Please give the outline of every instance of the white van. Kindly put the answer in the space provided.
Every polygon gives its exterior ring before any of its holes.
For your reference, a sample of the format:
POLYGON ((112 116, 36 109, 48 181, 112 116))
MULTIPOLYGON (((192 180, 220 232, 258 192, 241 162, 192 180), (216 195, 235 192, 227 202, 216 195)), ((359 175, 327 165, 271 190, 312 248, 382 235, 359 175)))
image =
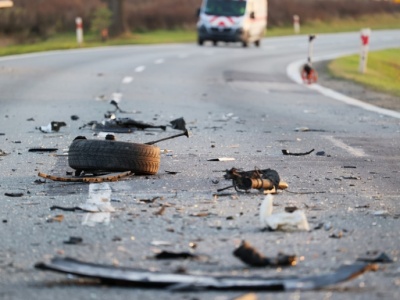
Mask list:
POLYGON ((243 47, 247 47, 249 43, 255 43, 256 46, 259 46, 266 30, 268 10, 267 5, 267 0, 203 0, 201 7, 198 12, 199 19, 197 24, 198 40, 198 45, 203 45, 205 41, 211 41, 215 46, 219 41, 230 42, 241 42, 243 47))

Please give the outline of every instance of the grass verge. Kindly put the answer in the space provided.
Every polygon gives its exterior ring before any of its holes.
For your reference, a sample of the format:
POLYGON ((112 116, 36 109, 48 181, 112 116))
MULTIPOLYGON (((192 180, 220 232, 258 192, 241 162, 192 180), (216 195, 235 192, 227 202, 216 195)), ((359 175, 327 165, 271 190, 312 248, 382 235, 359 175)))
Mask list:
POLYGON ((391 94, 400 98, 400 49, 387 49, 389 50, 378 51, 369 53, 368 58, 367 70, 365 74, 361 74, 359 71, 359 56, 357 55, 347 56, 334 60, 328 64, 328 69, 332 76, 354 81, 372 89, 391 94))

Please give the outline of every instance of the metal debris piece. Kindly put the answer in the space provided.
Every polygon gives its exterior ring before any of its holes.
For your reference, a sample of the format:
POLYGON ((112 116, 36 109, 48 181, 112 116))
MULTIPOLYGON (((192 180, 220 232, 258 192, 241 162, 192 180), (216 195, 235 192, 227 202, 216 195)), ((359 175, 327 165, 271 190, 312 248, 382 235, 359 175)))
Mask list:
POLYGON ((256 169, 253 171, 240 171, 235 168, 229 169, 231 170, 226 170, 226 174, 224 176, 225 179, 232 179, 233 186, 228 187, 223 189, 219 189, 218 192, 225 190, 229 188, 234 187, 238 191, 247 191, 251 189, 258 189, 264 191, 270 191, 274 193, 279 189, 285 189, 288 187, 287 183, 280 181, 280 177, 277 171, 270 169, 266 169, 262 170, 256 169))
POLYGON ((74 121, 79 120, 79 116, 75 115, 72 115, 71 117, 71 121, 72 120, 74 121))
POLYGON ((58 151, 58 148, 44 148, 38 147, 40 148, 31 148, 27 151, 30 152, 54 152, 58 151))
POLYGON ((10 197, 21 197, 25 194, 21 193, 6 193, 3 195, 10 197))
POLYGON ((273 196, 268 194, 265 198, 260 207, 260 211, 259 213, 261 225, 265 228, 269 228, 270 230, 289 231, 309 231, 310 229, 305 213, 301 210, 297 210, 292 213, 285 212, 272 214, 273 210, 273 196))
POLYGON ((268 267, 291 266, 295 266, 297 263, 297 259, 295 255, 286 255, 281 253, 280 252, 276 258, 268 258, 261 254, 246 241, 242 241, 240 246, 234 250, 233 255, 239 259, 246 264, 255 267, 268 267))
POLYGON ((55 206, 51 206, 50 209, 51 211, 56 210, 68 211, 72 212, 79 211, 85 211, 79 207, 69 207, 55 206))
POLYGON ((393 263, 393 259, 386 254, 385 252, 373 251, 368 251, 365 256, 358 258, 357 261, 367 262, 372 263, 393 263))
POLYGON ((206 161, 217 161, 224 162, 231 161, 235 161, 235 158, 226 157, 222 157, 220 158, 209 159, 206 161))
POLYGON ((0 149, 0 156, 4 156, 9 155, 7 153, 0 149))
POLYGON ((165 251, 161 251, 161 252, 155 255, 154 258, 160 260, 179 259, 197 259, 198 257, 198 256, 188 252, 177 252, 165 251))
POLYGON ((96 122, 92 127, 93 130, 99 130, 103 131, 110 130, 114 131, 117 129, 128 129, 135 128, 140 130, 144 130, 149 128, 154 129, 162 129, 163 131, 167 130, 165 125, 155 125, 139 121, 129 118, 116 118, 114 119, 108 119, 102 122, 103 123, 98 123, 96 122))
POLYGON ((114 182, 126 177, 133 175, 134 174, 130 171, 126 171, 128 172, 117 173, 113 173, 105 175, 97 176, 82 177, 78 176, 70 177, 62 177, 50 175, 43 173, 39 172, 37 176, 55 181, 68 182, 76 182, 93 183, 110 182, 114 182))
POLYGON ((194 275, 153 272, 146 270, 119 267, 82 262, 71 258, 61 258, 57 257, 52 259, 50 263, 36 263, 35 268, 46 271, 50 271, 96 279, 100 280, 101 284, 139 287, 168 288, 172 290, 191 290, 210 289, 226 291, 227 290, 247 290, 282 291, 303 291, 319 289, 341 283, 342 282, 353 279, 366 272, 377 270, 377 266, 360 262, 349 265, 344 265, 334 272, 328 274, 303 277, 278 277, 274 278, 252 277, 219 277, 207 275, 194 275))
POLYGON ((41 126, 36 129, 39 129, 41 132, 46 133, 50 133, 59 132, 60 128, 65 126, 68 125, 64 122, 53 121, 48 124, 49 125, 43 126, 41 126))
POLYGON ((63 242, 64 244, 71 245, 77 245, 82 243, 83 241, 84 240, 80 237, 70 237, 69 240, 63 242))
POLYGON ((305 156, 310 154, 316 150, 314 149, 313 149, 307 152, 301 153, 292 153, 285 149, 283 149, 282 152, 284 155, 291 156, 305 156))
POLYGON ((180 130, 185 131, 187 131, 186 127, 186 123, 183 117, 176 119, 170 122, 172 129, 180 130))
POLYGON ((182 136, 185 136, 189 138, 190 136, 189 132, 186 129, 185 132, 165 138, 150 142, 144 144, 149 145, 153 145, 159 142, 171 139, 182 136))

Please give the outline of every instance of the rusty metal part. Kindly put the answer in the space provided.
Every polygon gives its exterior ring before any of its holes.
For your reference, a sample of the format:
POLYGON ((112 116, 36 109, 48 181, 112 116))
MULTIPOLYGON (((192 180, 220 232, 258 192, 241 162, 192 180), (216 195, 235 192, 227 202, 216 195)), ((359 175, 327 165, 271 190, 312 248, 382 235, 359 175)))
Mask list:
POLYGON ((90 183, 111 182, 118 181, 118 180, 129 176, 133 174, 130 170, 126 172, 118 173, 114 173, 100 176, 92 177, 62 177, 50 175, 43 173, 39 172, 37 176, 48 179, 55 181, 66 182, 77 182, 90 183))
POLYGON ((185 136, 189 138, 189 131, 187 130, 183 131, 185 132, 175 135, 165 138, 150 142, 144 144, 148 145, 152 145, 157 143, 163 141, 171 139, 182 136, 185 136))

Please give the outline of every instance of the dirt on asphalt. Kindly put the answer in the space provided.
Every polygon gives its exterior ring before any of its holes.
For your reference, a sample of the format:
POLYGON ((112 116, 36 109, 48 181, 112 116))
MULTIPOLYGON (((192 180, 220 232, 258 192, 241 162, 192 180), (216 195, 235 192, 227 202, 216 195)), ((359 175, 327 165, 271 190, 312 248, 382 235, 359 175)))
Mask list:
POLYGON ((345 95, 383 108, 389 109, 400 112, 400 97, 376 91, 370 88, 367 88, 359 84, 347 80, 334 77, 329 73, 328 68, 329 61, 314 62, 314 66, 318 73, 318 83, 323 86, 331 89, 341 93, 345 95))

